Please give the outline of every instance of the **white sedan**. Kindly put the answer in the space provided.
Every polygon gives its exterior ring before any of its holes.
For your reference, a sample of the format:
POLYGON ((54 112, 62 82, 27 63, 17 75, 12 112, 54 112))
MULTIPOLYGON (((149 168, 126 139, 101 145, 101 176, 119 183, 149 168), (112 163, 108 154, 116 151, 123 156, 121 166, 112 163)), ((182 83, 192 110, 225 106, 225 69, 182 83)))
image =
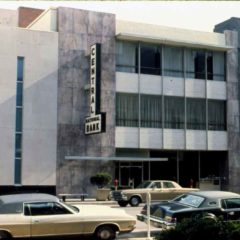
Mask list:
POLYGON ((114 209, 107 206, 89 205, 68 205, 60 201, 57 197, 46 194, 20 194, 0 196, 0 239, 21 238, 46 237, 89 235, 93 235, 94 239, 111 240, 115 238, 117 233, 130 232, 135 228, 136 220, 135 218, 127 214, 122 209, 114 209))

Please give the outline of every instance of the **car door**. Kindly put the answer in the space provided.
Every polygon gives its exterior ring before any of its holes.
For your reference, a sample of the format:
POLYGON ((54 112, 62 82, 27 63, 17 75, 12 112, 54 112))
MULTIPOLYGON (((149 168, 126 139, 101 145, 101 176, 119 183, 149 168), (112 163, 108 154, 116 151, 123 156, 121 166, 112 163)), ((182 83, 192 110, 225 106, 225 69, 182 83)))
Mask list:
POLYGON ((172 182, 168 181, 162 181, 161 184, 161 188, 154 191, 153 192, 152 196, 155 196, 151 198, 154 200, 168 200, 173 198, 177 195, 175 186, 174 186, 172 182))
POLYGON ((152 182, 149 187, 150 188, 152 189, 150 191, 151 195, 151 199, 153 200, 157 200, 159 199, 159 195, 162 190, 161 183, 162 182, 152 182))
POLYGON ((222 207, 224 210, 225 219, 228 220, 240 220, 240 198, 229 198, 231 199, 226 199, 222 200, 222 207))
POLYGON ((25 214, 31 216, 31 237, 44 236, 57 236, 64 235, 81 234, 82 229, 81 228, 81 224, 77 214, 72 212, 63 205, 59 203, 55 202, 36 202, 32 203, 27 203, 25 206, 25 214))

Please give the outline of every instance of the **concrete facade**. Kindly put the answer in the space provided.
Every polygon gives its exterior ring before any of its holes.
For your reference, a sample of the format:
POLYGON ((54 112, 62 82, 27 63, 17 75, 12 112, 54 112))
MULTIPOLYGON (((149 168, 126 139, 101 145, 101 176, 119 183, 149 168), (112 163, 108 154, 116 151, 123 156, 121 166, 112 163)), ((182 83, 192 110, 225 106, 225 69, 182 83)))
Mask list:
POLYGON ((115 156, 115 52, 115 16, 110 14, 90 12, 82 10, 63 8, 58 8, 59 56, 58 101, 58 158, 57 162, 58 168, 57 175, 57 192, 86 192, 90 184, 90 176, 99 171, 104 170, 113 173, 113 168, 111 164, 97 161, 91 162, 85 161, 70 162, 66 162, 65 156, 72 155, 79 156, 106 157, 115 156), (96 43, 101 43, 102 47, 101 64, 101 112, 106 112, 106 123, 107 121, 106 133, 85 136, 84 131, 84 126, 85 118, 90 115, 89 101, 90 99, 89 92, 85 90, 85 86, 90 83, 90 73, 89 69, 90 63, 90 46, 96 43))
POLYGON ((229 60, 227 63, 228 83, 227 91, 228 99, 228 139, 229 143, 228 147, 229 151, 229 190, 240 192, 239 182, 240 162, 240 152, 239 148, 240 140, 240 134, 239 136, 240 128, 239 124, 240 122, 240 107, 239 103, 240 99, 239 68, 239 61, 240 31, 240 19, 234 17, 230 19, 216 25, 214 31, 219 32, 224 32, 227 37, 227 42, 235 47, 232 50, 228 52, 228 56, 229 60))
POLYGON ((17 70, 17 56, 24 57, 24 74, 23 127, 24 133, 22 143, 23 148, 22 153, 23 157, 22 166, 22 185, 56 185, 56 137, 57 129, 56 125, 57 117, 57 80, 58 58, 58 33, 31 31, 14 27, 0 28, 1 39, 0 40, 0 50, 1 54, 0 61, 5 64, 1 64, 0 89, 0 126, 1 130, 0 145, 0 182, 1 186, 6 185, 14 185, 14 175, 15 135, 17 70))

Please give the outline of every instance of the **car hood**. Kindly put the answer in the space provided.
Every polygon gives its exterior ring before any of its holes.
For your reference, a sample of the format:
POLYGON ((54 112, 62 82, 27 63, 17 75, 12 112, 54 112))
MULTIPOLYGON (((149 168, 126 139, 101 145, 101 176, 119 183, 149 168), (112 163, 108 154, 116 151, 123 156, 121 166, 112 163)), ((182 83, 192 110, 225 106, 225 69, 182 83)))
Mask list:
POLYGON ((110 217, 120 219, 125 219, 134 220, 136 219, 132 216, 126 213, 125 210, 114 208, 112 208, 108 206, 89 205, 87 205, 75 204, 77 205, 72 205, 79 209, 79 214, 81 214, 81 216, 92 217, 100 216, 102 218, 106 217, 110 217))

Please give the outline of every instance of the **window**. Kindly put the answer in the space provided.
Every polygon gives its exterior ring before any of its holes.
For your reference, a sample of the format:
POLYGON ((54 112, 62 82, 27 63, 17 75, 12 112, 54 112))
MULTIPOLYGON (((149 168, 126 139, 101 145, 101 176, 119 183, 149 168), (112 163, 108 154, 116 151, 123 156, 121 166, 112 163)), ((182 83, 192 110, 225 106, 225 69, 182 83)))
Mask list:
POLYGON ((118 41, 116 44, 116 65, 117 71, 124 72, 137 73, 138 71, 138 45, 135 43, 130 42, 118 41))
POLYGON ((65 208, 61 205, 57 203, 51 202, 47 202, 45 203, 31 203, 25 204, 25 215, 37 216, 48 215, 52 215, 67 214, 71 214, 71 212, 67 209, 65 208))
POLYGON ((187 129, 201 130, 205 130, 206 128, 206 103, 205 99, 199 99, 191 98, 187 98, 187 129))
POLYGON ((162 108, 162 103, 161 96, 145 95, 141 95, 141 101, 140 99, 141 107, 141 127, 156 128, 161 128, 162 126, 161 121, 162 123, 162 112, 161 114, 162 108))
POLYGON ((164 99, 165 115, 165 124, 164 126, 165 128, 182 129, 184 128, 184 98, 182 97, 167 97, 167 95, 164 99))
POLYGON ((116 96, 116 125, 119 126, 134 127, 138 127, 139 123, 139 105, 138 96, 137 94, 133 94, 117 93, 116 96))
POLYGON ((171 182, 163 182, 163 188, 175 188, 174 184, 171 182))
POLYGON ((141 55, 140 59, 141 63, 140 62, 141 68, 141 73, 144 74, 160 75, 161 73, 161 52, 160 47, 151 45, 143 44, 140 47, 140 51, 141 55))
POLYGON ((225 81, 225 53, 223 52, 212 51, 208 51, 193 49, 186 49, 186 75, 188 78, 203 79, 212 80, 225 81))
POLYGON ((225 81, 225 53, 223 52, 213 52, 213 56, 212 54, 213 60, 213 76, 213 80, 224 81, 225 81))
POLYGON ((225 101, 215 100, 208 100, 208 129, 211 130, 226 130, 226 103, 225 101))
POLYGON ((20 184, 21 182, 21 172, 22 152, 22 142, 21 144, 22 138, 22 123, 23 115, 22 117, 23 111, 23 90, 24 70, 24 58, 22 57, 18 57, 17 60, 17 83, 16 90, 17 88, 16 95, 16 112, 15 133, 15 180, 15 184, 20 184))
POLYGON ((222 201, 222 204, 223 208, 227 209, 240 208, 240 199, 238 198, 234 198, 232 199, 227 199, 222 201))
POLYGON ((182 48, 172 47, 166 47, 168 46, 164 47, 163 56, 164 54, 164 72, 163 70, 164 76, 183 77, 183 50, 182 48))

